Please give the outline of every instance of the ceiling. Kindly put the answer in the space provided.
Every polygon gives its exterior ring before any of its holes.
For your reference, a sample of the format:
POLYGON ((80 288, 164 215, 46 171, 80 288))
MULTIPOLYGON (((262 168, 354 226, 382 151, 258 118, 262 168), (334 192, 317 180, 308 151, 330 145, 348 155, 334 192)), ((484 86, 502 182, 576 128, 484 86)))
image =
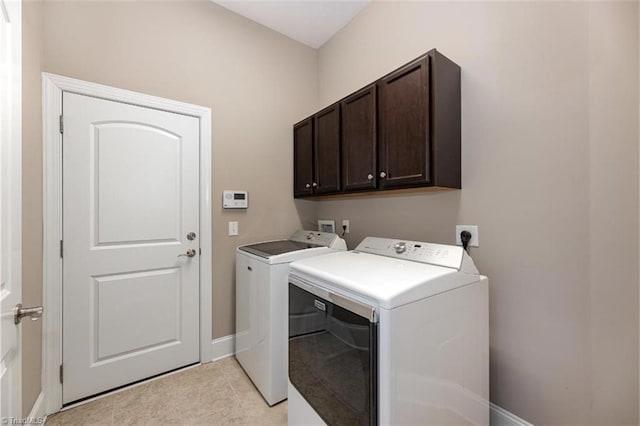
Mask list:
POLYGON ((275 0, 212 0, 216 3, 230 10, 313 48, 319 48, 344 26, 372 0, 291 0, 287 1, 275 0))

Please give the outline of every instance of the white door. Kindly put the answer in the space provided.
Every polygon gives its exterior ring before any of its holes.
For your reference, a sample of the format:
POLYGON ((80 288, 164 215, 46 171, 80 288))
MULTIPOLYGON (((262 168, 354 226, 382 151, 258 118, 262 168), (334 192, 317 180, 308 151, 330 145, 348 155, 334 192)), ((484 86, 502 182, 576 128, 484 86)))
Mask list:
POLYGON ((64 132, 63 138, 63 404, 199 361, 199 120, 193 117, 64 92, 63 97, 64 132))
POLYGON ((0 339, 0 418, 3 423, 10 423, 9 418, 21 418, 21 326, 14 323, 14 308, 21 300, 21 75, 21 5, 19 1, 0 1, 0 242, 0 302, 1 316, 0 339))

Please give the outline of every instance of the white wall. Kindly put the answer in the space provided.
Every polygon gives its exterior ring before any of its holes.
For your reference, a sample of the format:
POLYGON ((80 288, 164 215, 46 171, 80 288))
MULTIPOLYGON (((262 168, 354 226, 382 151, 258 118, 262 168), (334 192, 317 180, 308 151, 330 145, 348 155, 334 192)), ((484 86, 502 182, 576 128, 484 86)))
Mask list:
POLYGON ((491 394, 493 402, 535 424, 638 424, 638 75, 638 4, 629 2, 373 2, 319 51, 320 109, 435 46, 462 67, 463 117, 463 190, 443 193, 316 202, 315 218, 351 221, 350 248, 366 235, 373 235, 453 243, 455 224, 478 224, 480 229, 482 247, 470 251, 481 271, 491 279, 491 394))

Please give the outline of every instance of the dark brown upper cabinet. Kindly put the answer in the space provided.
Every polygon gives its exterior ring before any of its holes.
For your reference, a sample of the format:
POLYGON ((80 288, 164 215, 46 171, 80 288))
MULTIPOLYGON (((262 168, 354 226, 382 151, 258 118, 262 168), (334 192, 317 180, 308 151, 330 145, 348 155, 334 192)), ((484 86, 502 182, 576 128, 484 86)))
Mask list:
POLYGON ((295 197, 375 191, 389 189, 427 187, 461 188, 461 104, 460 67, 434 49, 327 108, 294 126, 295 152, 295 197), (307 128, 316 129, 308 134, 307 128))
POLYGON ((429 69, 427 56, 405 66, 378 81, 379 98, 378 115, 379 132, 378 147, 378 167, 379 187, 384 188, 425 185, 430 183, 429 120, 429 69))
POLYGON ((343 189, 347 191, 374 189, 377 184, 377 142, 376 138, 377 130, 376 107, 376 85, 373 84, 347 97, 340 103, 342 115, 342 167, 343 189))
POLYGON ((313 194, 313 136, 313 118, 310 117, 294 125, 294 197, 308 196, 313 194))
POLYGON ((340 107, 337 103, 294 125, 294 196, 301 197, 326 193, 335 193, 340 191, 340 107))
POLYGON ((337 103, 329 107, 314 115, 314 125, 315 133, 314 142, 315 166, 314 171, 315 178, 312 184, 315 193, 319 194, 326 193, 334 193, 340 191, 340 105, 337 103))
POLYGON ((425 55, 413 61, 384 77, 378 83, 379 94, 378 117, 379 132, 378 145, 378 166, 379 188, 426 186, 461 188, 461 108, 460 67, 434 49, 425 55))
POLYGON ((431 182, 432 186, 461 189, 461 70, 458 65, 434 49, 428 53, 431 79, 429 96, 430 112, 429 122, 430 126, 431 170, 431 182))

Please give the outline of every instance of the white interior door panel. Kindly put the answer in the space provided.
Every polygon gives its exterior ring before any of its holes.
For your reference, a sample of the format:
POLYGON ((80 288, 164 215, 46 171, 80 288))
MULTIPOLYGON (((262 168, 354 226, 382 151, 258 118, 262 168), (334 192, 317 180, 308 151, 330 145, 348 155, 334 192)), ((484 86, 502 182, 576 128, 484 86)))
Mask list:
POLYGON ((7 1, 0 0, 0 312, 0 419, 5 423, 10 422, 12 418, 22 418, 22 372, 21 325, 14 324, 14 308, 22 301, 21 262, 21 110, 21 2, 17 0, 7 1))
POLYGON ((199 123, 198 118, 64 92, 63 97, 64 124, 63 147, 63 362, 64 368, 63 403, 67 403, 195 362, 199 361, 199 123), (195 257, 181 256, 189 250, 194 250, 195 257), (186 237, 191 231, 197 235, 192 241, 186 237))

